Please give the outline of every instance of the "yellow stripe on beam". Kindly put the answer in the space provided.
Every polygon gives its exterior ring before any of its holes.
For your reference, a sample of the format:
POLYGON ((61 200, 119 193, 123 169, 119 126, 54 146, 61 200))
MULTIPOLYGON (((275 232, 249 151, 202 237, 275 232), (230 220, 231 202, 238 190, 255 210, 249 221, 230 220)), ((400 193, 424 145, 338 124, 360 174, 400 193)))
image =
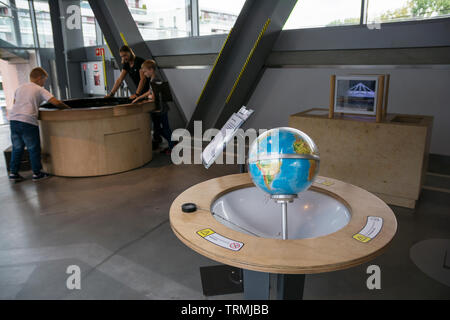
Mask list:
POLYGON ((230 100, 241 79, 242 76, 246 69, 248 64, 252 57, 259 43, 266 31, 270 23, 271 19, 269 18, 266 22, 261 31, 252 49, 249 54, 241 71, 230 93, 227 98, 226 103, 229 103, 230 100))
POLYGON ((121 32, 120 31, 120 35, 124 44, 128 46, 128 44, 123 33, 121 32))
POLYGON ((107 46, 110 52, 111 56, 113 56, 114 58, 114 56, 111 49, 110 48, 108 43, 105 38, 105 43, 107 46))
POLYGON ((107 79, 106 70, 105 53, 103 53, 102 56, 103 65, 104 77, 104 83, 106 92, 108 92, 107 79))
POLYGON ((206 82, 196 103, 198 105, 200 100, 203 95, 207 85, 212 76, 212 75, 217 64, 228 41, 233 30, 234 29, 231 29, 220 51, 216 59, 212 69, 206 82))

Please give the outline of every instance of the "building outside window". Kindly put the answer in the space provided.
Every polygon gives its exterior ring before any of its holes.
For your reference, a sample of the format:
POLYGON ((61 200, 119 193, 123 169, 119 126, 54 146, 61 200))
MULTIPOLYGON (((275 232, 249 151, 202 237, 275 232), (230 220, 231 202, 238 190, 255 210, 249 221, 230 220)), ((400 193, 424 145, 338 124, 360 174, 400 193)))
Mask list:
POLYGON ((129 8, 139 8, 140 1, 138 0, 126 0, 127 4, 129 8))
POLYGON ((0 39, 14 45, 18 45, 17 44, 16 36, 14 30, 14 22, 12 14, 12 9, 11 11, 9 0, 5 0, 0 3, 0 39))
POLYGON ((36 45, 34 44, 33 29, 31 23, 31 19, 30 15, 29 4, 27 0, 16 0, 16 4, 19 23, 21 38, 23 47, 33 47, 36 45))
POLYGON ((28 1, 24 0, 16 0, 15 6, 8 0, 0 1, 0 39, 7 42, 11 45, 22 47, 35 47, 29 9, 28 1), (19 30, 20 34, 16 34, 16 30, 19 30))
POLYGON ((38 1, 34 0, 35 15, 36 17, 37 31, 39 42, 39 46, 43 48, 54 48, 53 38, 52 27, 50 15, 50 11, 48 1, 38 1))
POLYGON ((80 5, 81 9, 82 25, 83 38, 85 46, 93 46, 97 45, 96 21, 92 10, 90 6, 88 1, 81 1, 80 5))
POLYGON ((191 36, 191 23, 189 9, 185 0, 127 0, 127 2, 130 12, 133 17, 144 40, 153 40, 186 37, 191 36))
POLYGON ((225 1, 217 0, 199 0, 199 22, 200 34, 201 36, 205 35, 220 34, 228 33, 234 25, 243 6, 244 6, 245 0, 229 0, 225 1))

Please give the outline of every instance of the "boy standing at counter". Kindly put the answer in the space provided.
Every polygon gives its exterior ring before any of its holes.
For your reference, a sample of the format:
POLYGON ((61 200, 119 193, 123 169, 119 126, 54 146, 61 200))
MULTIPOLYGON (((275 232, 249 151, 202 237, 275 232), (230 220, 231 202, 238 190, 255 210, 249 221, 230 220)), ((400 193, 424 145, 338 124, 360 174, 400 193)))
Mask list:
MULTIPOLYGON (((169 107, 167 102, 160 101, 163 104, 159 106, 159 110, 152 112, 152 118, 154 134, 153 140, 158 141, 159 136, 163 136, 168 142, 169 147, 162 151, 162 153, 170 154, 175 144, 171 139, 172 133, 169 123, 168 116, 169 107)), ((152 83, 158 83, 162 81, 157 77, 156 72, 156 62, 153 60, 146 60, 142 65, 142 69, 143 73, 148 80, 152 83)), ((134 100, 133 103, 136 103, 147 98, 155 102, 155 95, 150 86, 149 90, 134 100)))
POLYGON ((39 67, 33 69, 30 74, 30 82, 22 85, 15 91, 13 108, 8 112, 8 118, 10 124, 12 147, 12 155, 10 165, 10 171, 9 180, 16 182, 24 180, 19 174, 20 165, 25 145, 29 154, 33 175, 33 181, 39 181, 50 176, 42 171, 40 138, 38 122, 39 106, 46 101, 59 108, 64 109, 69 109, 71 108, 55 97, 43 87, 48 77, 47 71, 39 67))

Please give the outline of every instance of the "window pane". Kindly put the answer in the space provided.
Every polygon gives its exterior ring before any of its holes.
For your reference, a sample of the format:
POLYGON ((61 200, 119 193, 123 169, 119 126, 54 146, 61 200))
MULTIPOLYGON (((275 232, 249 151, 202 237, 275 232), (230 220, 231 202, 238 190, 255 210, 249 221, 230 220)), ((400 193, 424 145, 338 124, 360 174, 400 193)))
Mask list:
POLYGON ((200 35, 207 35, 228 33, 233 26, 246 0, 199 0, 199 21, 200 35))
POLYGON ((362 0, 299 0, 291 14, 283 29, 291 29, 308 28, 345 25, 353 25, 361 23, 360 22, 362 0))
POLYGON ((185 0, 126 0, 131 13, 144 40, 152 40, 173 38, 186 37, 191 36, 191 21, 188 7, 185 0))
POLYGON ((5 41, 13 45, 17 45, 17 41, 16 36, 14 31, 14 27, 12 15, 12 9, 11 11, 9 0, 4 0, 0 2, 0 39, 5 41))
POLYGON ((96 46, 97 42, 96 27, 94 14, 90 6, 88 1, 81 1, 80 5, 81 9, 82 23, 82 28, 84 43, 85 46, 96 46))
POLYGON ((47 1, 38 1, 34 0, 34 6, 38 33, 39 43, 40 47, 45 48, 54 48, 52 29, 49 6, 47 1))
POLYGON ((19 23, 21 38, 23 47, 33 47, 34 45, 33 31, 32 27, 28 1, 26 0, 16 0, 16 4, 19 23))
POLYGON ((450 0, 368 0, 368 23, 390 22, 410 20, 427 19, 433 18, 448 17, 450 16, 450 0))
POLYGON ((0 39, 1 39, 13 45, 21 47, 34 47, 34 41, 30 15, 28 1, 24 0, 16 0, 16 6, 12 7, 9 0, 0 2, 0 39), (19 30, 20 34, 16 34, 15 30, 19 30), (17 14, 17 20, 13 17, 17 14))

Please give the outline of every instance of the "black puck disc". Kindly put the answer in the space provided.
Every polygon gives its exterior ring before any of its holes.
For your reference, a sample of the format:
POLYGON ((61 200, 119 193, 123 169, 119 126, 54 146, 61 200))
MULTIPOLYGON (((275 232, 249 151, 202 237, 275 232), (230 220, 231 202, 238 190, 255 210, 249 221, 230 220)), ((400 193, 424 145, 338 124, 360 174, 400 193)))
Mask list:
POLYGON ((197 206, 195 204, 191 203, 186 203, 182 205, 182 211, 185 213, 192 213, 197 211, 197 206))

